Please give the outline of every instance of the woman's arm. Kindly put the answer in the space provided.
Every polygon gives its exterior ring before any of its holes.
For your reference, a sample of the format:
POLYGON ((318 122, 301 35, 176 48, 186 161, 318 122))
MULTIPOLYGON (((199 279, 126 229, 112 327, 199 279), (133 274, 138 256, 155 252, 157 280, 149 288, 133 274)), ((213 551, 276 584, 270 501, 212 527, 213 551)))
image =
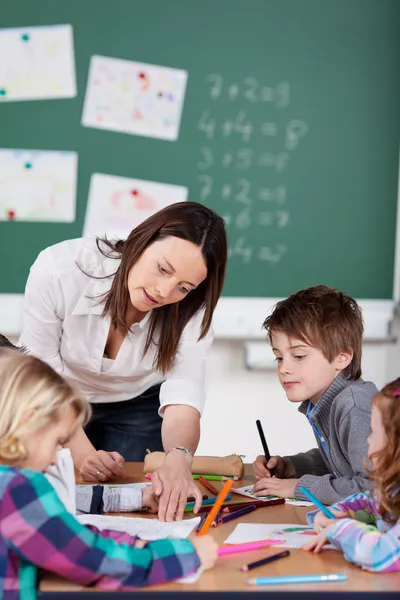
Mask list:
POLYGON ((163 445, 167 454, 163 464, 153 475, 152 482, 155 495, 159 497, 159 504, 158 515, 161 520, 172 521, 182 519, 188 496, 194 496, 196 500, 195 511, 201 507, 202 496, 198 488, 193 481, 191 468, 192 464, 192 457, 187 451, 172 448, 183 447, 194 453, 198 444, 200 433, 200 415, 197 410, 189 406, 179 405, 172 405, 165 408, 162 430, 163 445))
POLYGON ((25 290, 23 306, 23 316, 22 333, 19 341, 20 345, 26 348, 28 352, 42 359, 54 368, 58 373, 62 373, 63 367, 60 351, 60 343, 62 331, 62 319, 60 315, 62 302, 57 285, 57 269, 51 257, 49 249, 40 253, 35 262, 31 267, 25 290))
POLYGON ((205 374, 206 362, 213 339, 213 333, 211 329, 202 340, 198 341, 203 313, 199 312, 191 321, 184 330, 173 369, 161 387, 160 396, 160 411, 164 418, 162 428, 162 437, 164 449, 168 453, 163 464, 153 476, 152 483, 155 494, 159 496, 159 519, 169 521, 182 519, 188 495, 193 495, 196 499, 195 513, 201 507, 201 495, 199 489, 193 482, 191 471, 192 459, 189 453, 181 450, 170 450, 179 445, 194 453, 198 445, 200 434, 200 419, 205 400, 205 374))
POLYGON ((124 458, 117 452, 106 452, 101 450, 97 451, 91 443, 85 433, 83 428, 79 427, 74 435, 65 446, 70 449, 74 464, 84 481, 90 482, 107 481, 111 479, 124 478, 124 458), (98 471, 101 474, 97 475, 98 471))

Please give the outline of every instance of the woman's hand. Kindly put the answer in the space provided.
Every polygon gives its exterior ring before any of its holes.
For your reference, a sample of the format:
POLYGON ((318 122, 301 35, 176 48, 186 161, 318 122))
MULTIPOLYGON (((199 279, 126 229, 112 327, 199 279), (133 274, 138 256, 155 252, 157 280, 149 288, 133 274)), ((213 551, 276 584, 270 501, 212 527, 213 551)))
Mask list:
POLYGON ((87 455, 81 463, 79 468, 79 472, 83 481, 90 482, 105 482, 111 479, 118 479, 125 478, 124 465, 124 458, 117 452, 107 452, 100 450, 98 451, 94 450, 87 455))
POLYGON ((188 496, 193 496, 195 499, 194 513, 197 513, 202 504, 202 495, 199 489, 193 481, 191 470, 192 458, 180 450, 172 450, 166 457, 163 463, 159 469, 152 474, 152 485, 154 493, 159 500, 159 505, 158 516, 160 520, 169 522, 182 520, 188 496))

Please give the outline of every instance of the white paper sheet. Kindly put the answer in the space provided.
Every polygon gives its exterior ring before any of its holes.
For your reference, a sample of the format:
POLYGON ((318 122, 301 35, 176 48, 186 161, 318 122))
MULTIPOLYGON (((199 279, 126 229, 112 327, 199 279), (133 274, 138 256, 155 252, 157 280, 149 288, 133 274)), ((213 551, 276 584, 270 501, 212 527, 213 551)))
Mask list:
POLYGON ((0 102, 60 98, 72 97, 76 96, 76 80, 72 25, 62 25, 0 29, 0 102))
MULTIPOLYGON (((249 486, 245 486, 238 488, 232 489, 232 492, 241 495, 255 499, 260 500, 269 500, 278 499, 278 497, 273 495, 261 496, 255 495, 253 492, 253 485, 249 486)), ((313 506, 313 503, 311 502, 286 498, 285 503, 298 506, 313 506)))
POLYGON ((126 238, 137 225, 162 208, 174 203, 185 201, 187 197, 188 191, 185 187, 96 173, 92 175, 84 225, 84 236, 104 235, 105 233, 110 237, 126 238))
POLYGON ((201 517, 171 523, 163 522, 157 519, 152 519, 134 518, 104 515, 94 515, 86 514, 77 516, 77 519, 83 524, 89 524, 101 529, 111 529, 124 532, 138 536, 144 540, 151 541, 168 538, 187 538, 199 522, 201 517))
POLYGON ((20 150, 0 149, 0 220, 23 221, 71 222, 75 221, 77 171, 78 155, 74 152, 66 152, 31 150, 20 150))
POLYGON ((182 110, 186 88, 187 72, 183 70, 101 56, 92 56, 82 117, 82 125, 173 141, 178 138, 182 110))
MULTIPOLYGON (((304 525, 283 523, 285 524, 245 523, 239 523, 233 531, 224 542, 226 544, 237 544, 270 539, 281 539, 285 541, 275 546, 290 548, 300 548, 310 541, 311 537, 317 535, 311 527, 304 525), (294 529, 296 531, 289 531, 294 529)), ((333 548, 333 545, 328 545, 323 548, 333 548)))

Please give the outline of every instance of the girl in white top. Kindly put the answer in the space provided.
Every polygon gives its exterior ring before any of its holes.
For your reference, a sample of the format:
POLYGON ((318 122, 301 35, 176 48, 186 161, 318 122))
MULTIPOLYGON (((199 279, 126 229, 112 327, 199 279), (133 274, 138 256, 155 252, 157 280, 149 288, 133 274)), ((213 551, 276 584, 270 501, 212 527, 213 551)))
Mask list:
POLYGON ((81 390, 92 405, 93 417, 87 429, 88 437, 81 428, 68 445, 76 465, 85 481, 103 481, 123 475, 123 460, 143 460, 147 446, 153 451, 164 449, 168 456, 152 480, 154 491, 159 498, 159 518, 165 520, 181 519, 188 495, 196 496, 196 509, 201 505, 201 494, 191 478, 192 456, 198 444, 200 432, 200 418, 204 404, 204 379, 205 363, 213 338, 211 325, 214 309, 222 291, 227 259, 227 243, 223 219, 200 203, 184 202, 166 207, 136 227, 125 241, 81 239, 69 240, 48 248, 41 253, 31 268, 25 292, 22 336, 20 342, 31 353, 43 359, 81 390))

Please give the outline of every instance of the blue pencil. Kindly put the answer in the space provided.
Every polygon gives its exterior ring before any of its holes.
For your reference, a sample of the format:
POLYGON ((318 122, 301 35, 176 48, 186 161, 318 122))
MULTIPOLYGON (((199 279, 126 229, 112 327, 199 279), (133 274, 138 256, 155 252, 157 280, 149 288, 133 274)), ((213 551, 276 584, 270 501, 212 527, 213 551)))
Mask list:
POLYGON ((303 487, 300 488, 300 489, 302 493, 306 495, 309 499, 310 501, 314 503, 325 516, 331 519, 336 519, 335 515, 324 505, 313 495, 310 491, 303 487))
POLYGON ((344 581, 348 578, 346 574, 323 574, 319 575, 301 575, 289 576, 269 577, 249 579, 245 582, 248 584, 260 585, 279 584, 308 583, 331 582, 344 581))

